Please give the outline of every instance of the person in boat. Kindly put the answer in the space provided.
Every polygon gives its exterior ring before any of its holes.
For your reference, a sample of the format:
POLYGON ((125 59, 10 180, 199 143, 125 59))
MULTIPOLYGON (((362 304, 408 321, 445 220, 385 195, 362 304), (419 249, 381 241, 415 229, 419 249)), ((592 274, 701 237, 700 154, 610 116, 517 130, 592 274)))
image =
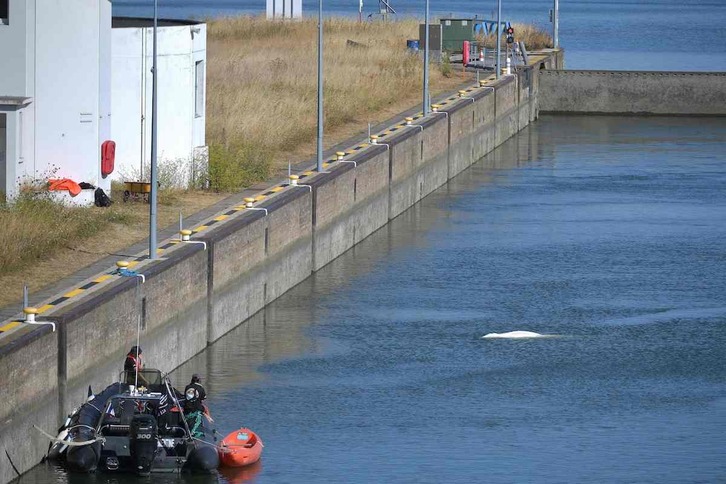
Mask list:
MULTIPOLYGON (((142 350, 140 346, 133 346, 127 355, 124 364, 124 368, 126 376, 126 383, 130 385, 135 385, 137 382, 136 375, 137 371, 141 372, 143 369, 142 354, 142 350)), ((138 373, 138 384, 148 384, 148 383, 141 373, 138 373)))
POLYGON ((185 399, 184 404, 184 415, 191 432, 192 437, 198 438, 203 436, 200 427, 202 423, 202 416, 206 413, 203 401, 206 397, 206 392, 201 383, 201 377, 197 374, 193 374, 190 382, 185 388, 184 395, 185 399))
POLYGON ((204 412, 203 400, 206 399, 206 392, 201 383, 201 377, 197 374, 193 374, 190 383, 185 388, 184 395, 185 393, 184 412, 186 415, 196 412, 204 412))

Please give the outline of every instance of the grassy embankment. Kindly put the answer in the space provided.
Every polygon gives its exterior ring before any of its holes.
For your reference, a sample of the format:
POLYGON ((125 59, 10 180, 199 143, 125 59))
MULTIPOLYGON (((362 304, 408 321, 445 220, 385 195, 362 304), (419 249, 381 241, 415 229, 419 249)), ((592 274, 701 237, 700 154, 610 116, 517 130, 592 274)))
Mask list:
MULTIPOLYGON (((317 28, 314 20, 284 23, 242 17, 210 21, 208 35, 207 141, 210 147, 210 191, 164 193, 165 203, 159 207, 159 226, 169 226, 177 220, 179 210, 188 215, 223 198, 225 193, 267 178, 276 170, 314 154, 316 125, 316 52, 317 28)), ((148 206, 140 203, 122 203, 119 195, 114 193, 115 204, 110 209, 62 207, 44 200, 24 200, 12 206, 0 206, 0 306, 19 301, 25 281, 33 292, 110 253, 115 253, 147 236, 148 206)), ((326 147, 364 130, 368 122, 379 122, 420 102, 421 58, 405 53, 405 39, 417 37, 418 27, 415 21, 360 24, 352 20, 334 19, 326 23, 325 64, 326 147), (363 45, 358 47, 346 46, 349 39, 363 45)), ((450 90, 463 81, 460 77, 447 78, 437 69, 431 69, 433 91, 450 90)))

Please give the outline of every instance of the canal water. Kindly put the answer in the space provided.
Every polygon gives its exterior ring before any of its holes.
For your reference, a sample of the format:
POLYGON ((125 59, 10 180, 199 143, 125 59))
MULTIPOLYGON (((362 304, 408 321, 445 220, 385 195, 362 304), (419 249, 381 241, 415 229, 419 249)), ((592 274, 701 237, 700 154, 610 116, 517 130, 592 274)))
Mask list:
MULTIPOLYGON (((610 482, 726 482, 726 119, 699 118, 545 117, 271 305, 255 322, 240 326, 175 372, 174 380, 181 387, 193 372, 202 372, 218 427, 224 434, 244 424, 259 432, 266 445, 261 466, 213 477, 167 477, 152 482, 239 483, 366 482, 610 482), (520 340, 481 338, 486 334, 530 330, 550 337, 520 340)), ((121 477, 78 478, 41 466, 28 476, 28 482, 127 482, 121 477)))

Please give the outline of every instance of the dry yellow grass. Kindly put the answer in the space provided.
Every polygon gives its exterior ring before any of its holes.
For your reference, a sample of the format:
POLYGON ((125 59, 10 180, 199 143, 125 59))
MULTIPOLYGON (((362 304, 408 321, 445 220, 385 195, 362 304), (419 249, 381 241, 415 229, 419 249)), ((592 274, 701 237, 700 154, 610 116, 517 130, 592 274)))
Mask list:
MULTIPOLYGON (((208 30, 208 55, 207 138, 211 148, 212 184, 215 188, 229 189, 269 174, 271 170, 312 154, 317 130, 317 20, 293 22, 272 22, 256 17, 237 17, 211 21, 208 30)), ((329 19, 324 22, 324 79, 325 145, 329 146, 342 140, 338 132, 349 132, 352 125, 358 131, 364 130, 368 121, 382 121, 381 113, 394 105, 400 112, 420 102, 423 65, 420 57, 406 52, 406 39, 418 37, 418 22, 414 20, 360 23, 351 19, 329 19), (348 46, 348 39, 361 46, 348 46)), ((431 86, 434 91, 451 89, 462 82, 462 78, 447 78, 435 67, 431 72, 431 86)))
MULTIPOLYGON (((32 293, 110 254, 120 254, 118 258, 123 258, 125 248, 148 236, 148 203, 123 203, 119 194, 115 194, 114 199, 119 201, 109 209, 95 208, 70 208, 48 203, 44 201, 26 201, 11 208, 0 206, 0 222, 4 227, 0 234, 0 306, 20 302, 23 284, 28 283, 32 293)), ((166 194, 170 201, 158 207, 158 223, 161 228, 177 222, 179 212, 189 215, 217 202, 227 195, 207 192, 189 192, 175 195, 166 194)))
MULTIPOLYGON (((207 137, 211 155, 211 180, 216 190, 233 190, 269 177, 274 170, 308 158, 314 153, 316 129, 316 55, 317 24, 312 20, 297 22, 269 22, 259 18, 239 17, 210 21, 208 35, 207 118, 207 137)), ((29 201, 0 209, 0 306, 19 300, 23 282, 30 282, 31 291, 36 291, 111 253, 115 253, 147 236, 148 204, 122 204, 117 193, 112 209, 72 209, 41 201, 29 201)), ((379 122, 420 103, 422 66, 420 57, 406 53, 405 39, 417 37, 418 23, 414 20, 389 23, 358 23, 352 20, 332 19, 325 23, 325 111, 326 147, 365 130, 368 122, 379 122), (349 39, 363 45, 357 48, 346 46, 349 39)), ((159 227, 174 223, 180 211, 191 214, 223 198, 222 193, 184 192, 175 195, 159 208, 159 227)), ((459 72, 449 79, 434 67, 431 71, 432 92, 451 90, 464 81, 459 72)))
MULTIPOLYGON (((539 27, 529 24, 518 24, 514 23, 512 26, 515 32, 514 36, 516 41, 523 41, 527 50, 536 50, 553 47, 553 39, 550 33, 539 27)), ((489 48, 496 48, 496 35, 491 34, 486 36, 479 36, 478 41, 484 43, 484 47, 489 48)), ((502 50, 506 47, 504 35, 502 41, 502 50)))

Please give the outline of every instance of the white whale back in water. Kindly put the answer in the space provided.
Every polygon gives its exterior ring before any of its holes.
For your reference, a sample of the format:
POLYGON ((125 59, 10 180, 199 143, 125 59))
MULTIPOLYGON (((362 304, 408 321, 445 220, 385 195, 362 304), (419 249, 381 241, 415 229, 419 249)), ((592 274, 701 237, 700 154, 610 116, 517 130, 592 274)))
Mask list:
POLYGON ((482 339, 516 339, 535 338, 540 338, 549 336, 547 335, 543 335, 535 332, 525 331, 510 331, 512 332, 500 333, 490 333, 483 336, 482 339))

